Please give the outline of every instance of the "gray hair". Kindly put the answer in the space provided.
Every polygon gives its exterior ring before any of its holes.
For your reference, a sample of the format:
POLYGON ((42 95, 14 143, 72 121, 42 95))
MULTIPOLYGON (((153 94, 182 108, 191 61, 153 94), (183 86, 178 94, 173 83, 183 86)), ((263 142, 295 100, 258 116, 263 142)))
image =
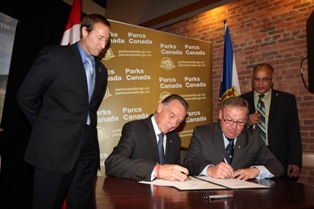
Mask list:
POLYGON ((248 102, 244 99, 238 96, 239 97, 230 97, 225 100, 224 101, 222 104, 221 109, 223 110, 227 107, 231 107, 240 108, 246 110, 247 114, 249 114, 249 106, 248 102))

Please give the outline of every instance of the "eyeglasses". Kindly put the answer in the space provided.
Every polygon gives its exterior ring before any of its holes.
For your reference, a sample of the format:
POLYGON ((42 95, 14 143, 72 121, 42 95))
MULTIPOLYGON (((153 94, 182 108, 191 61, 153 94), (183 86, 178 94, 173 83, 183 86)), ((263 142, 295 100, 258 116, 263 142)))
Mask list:
POLYGON ((253 82, 258 83, 259 83, 261 80, 263 84, 264 83, 268 82, 272 80, 272 78, 266 77, 261 78, 263 79, 256 77, 254 77, 253 80, 253 82))
POLYGON ((231 125, 233 125, 235 123, 237 125, 241 126, 245 126, 247 122, 248 121, 236 121, 229 119, 225 119, 225 118, 222 114, 222 117, 225 123, 231 125))

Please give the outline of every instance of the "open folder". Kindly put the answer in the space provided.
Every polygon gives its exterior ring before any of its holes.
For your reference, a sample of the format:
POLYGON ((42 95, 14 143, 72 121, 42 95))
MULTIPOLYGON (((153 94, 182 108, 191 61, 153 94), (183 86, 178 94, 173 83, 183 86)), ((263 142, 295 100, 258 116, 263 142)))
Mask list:
POLYGON ((162 186, 166 186, 173 187, 181 191, 190 190, 210 190, 237 189, 262 189, 269 188, 269 186, 264 185, 252 182, 234 179, 218 179, 206 176, 197 176, 193 177, 190 177, 190 179, 186 181, 182 182, 176 181, 169 181, 161 179, 157 179, 153 181, 149 182, 147 181, 140 181, 139 183, 155 185, 162 186))

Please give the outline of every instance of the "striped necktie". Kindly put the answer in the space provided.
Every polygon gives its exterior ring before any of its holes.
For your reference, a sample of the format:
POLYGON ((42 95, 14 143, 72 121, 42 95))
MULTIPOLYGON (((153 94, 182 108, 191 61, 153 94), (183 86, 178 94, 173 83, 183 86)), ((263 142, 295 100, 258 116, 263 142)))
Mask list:
POLYGON ((260 119, 260 123, 257 124, 257 128, 259 129, 261 136, 265 143, 266 143, 266 122, 265 117, 266 119, 265 115, 266 117, 265 105, 263 101, 264 100, 262 100, 265 95, 260 93, 258 102, 257 106, 257 110, 260 115, 261 113, 260 119))
POLYGON ((158 133, 158 138, 159 138, 158 142, 158 146, 159 160, 159 164, 164 164, 164 150, 163 141, 164 135, 165 134, 161 133, 159 135, 158 133))

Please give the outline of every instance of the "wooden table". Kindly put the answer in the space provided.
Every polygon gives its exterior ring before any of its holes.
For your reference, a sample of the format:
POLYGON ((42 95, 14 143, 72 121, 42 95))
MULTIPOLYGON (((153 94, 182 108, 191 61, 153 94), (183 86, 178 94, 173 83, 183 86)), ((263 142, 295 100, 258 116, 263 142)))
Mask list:
POLYGON ((97 209, 195 209, 209 208, 218 209, 257 209, 261 208, 274 209, 314 208, 314 186, 307 185, 286 180, 260 180, 259 183, 269 185, 270 189, 227 190, 214 190, 192 191, 179 191, 175 188, 142 184, 135 180, 112 177, 98 177, 95 181, 95 190, 97 209), (213 200, 206 198, 208 195, 233 194, 232 198, 213 200))

